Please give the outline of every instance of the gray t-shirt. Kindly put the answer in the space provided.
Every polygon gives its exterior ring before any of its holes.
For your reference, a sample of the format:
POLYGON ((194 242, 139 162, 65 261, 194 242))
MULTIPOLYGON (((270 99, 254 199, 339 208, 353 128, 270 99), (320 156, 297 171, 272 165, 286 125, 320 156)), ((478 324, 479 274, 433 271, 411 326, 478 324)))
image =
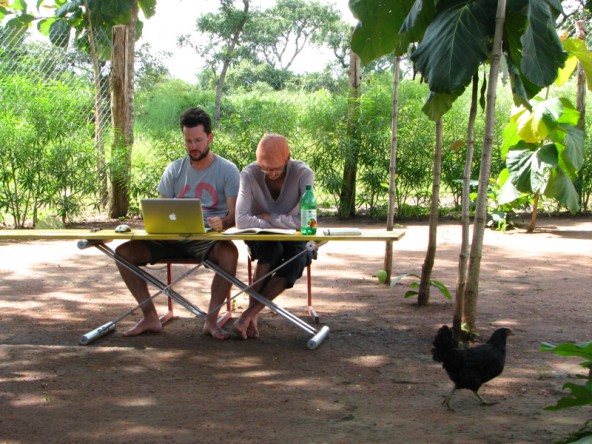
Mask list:
POLYGON ((228 213, 227 198, 237 197, 239 186, 239 172, 237 167, 231 162, 215 154, 214 160, 208 168, 202 171, 198 171, 191 167, 189 156, 174 161, 168 165, 163 174, 156 190, 165 197, 186 198, 197 198, 201 199, 205 217, 223 217, 228 213))
POLYGON ((244 168, 240 175, 240 188, 236 208, 236 225, 238 229, 249 228, 283 228, 300 229, 300 198, 306 189, 306 185, 314 185, 314 173, 303 161, 289 160, 287 164, 286 175, 280 194, 277 199, 273 198, 265 183, 265 175, 256 162, 251 164, 244 168), (258 217, 260 213, 267 213, 271 215, 271 221, 267 221, 258 217))

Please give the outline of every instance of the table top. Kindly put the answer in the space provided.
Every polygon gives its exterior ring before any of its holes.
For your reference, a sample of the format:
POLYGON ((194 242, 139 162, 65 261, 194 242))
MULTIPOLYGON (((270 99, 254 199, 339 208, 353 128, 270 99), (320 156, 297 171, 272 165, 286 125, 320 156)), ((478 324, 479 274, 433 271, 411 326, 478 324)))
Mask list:
POLYGON ((0 241, 12 239, 13 240, 79 240, 83 239, 92 240, 224 240, 307 241, 315 241, 319 242, 336 241, 399 241, 405 234, 405 230, 395 230, 391 231, 370 229, 366 230, 360 230, 360 234, 336 234, 326 235, 320 230, 314 235, 303 235, 299 232, 292 234, 226 234, 214 232, 203 234, 186 235, 182 234, 148 234, 145 230, 135 229, 129 232, 119 233, 111 229, 102 229, 98 231, 92 231, 88 229, 24 229, 12 230, 0 230, 0 241))

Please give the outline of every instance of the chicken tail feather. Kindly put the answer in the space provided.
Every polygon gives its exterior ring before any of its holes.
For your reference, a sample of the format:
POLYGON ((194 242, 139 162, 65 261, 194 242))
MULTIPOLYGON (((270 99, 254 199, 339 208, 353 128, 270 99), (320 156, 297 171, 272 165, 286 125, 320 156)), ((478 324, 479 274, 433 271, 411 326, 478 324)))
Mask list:
POLYGON ((438 331, 434 339, 433 343, 433 347, 431 351, 432 355, 434 361, 439 362, 443 362, 450 353, 457 348, 456 344, 453 338, 452 330, 448 326, 444 325, 438 331))

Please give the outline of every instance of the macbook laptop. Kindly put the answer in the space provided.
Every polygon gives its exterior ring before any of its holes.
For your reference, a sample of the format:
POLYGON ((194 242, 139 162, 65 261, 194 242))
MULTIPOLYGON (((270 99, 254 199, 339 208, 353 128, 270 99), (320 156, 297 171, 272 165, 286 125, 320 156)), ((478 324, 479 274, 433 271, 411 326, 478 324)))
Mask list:
POLYGON ((202 234, 206 232, 202 208, 200 199, 194 198, 157 198, 155 199, 142 199, 141 204, 145 229, 148 234, 202 234))

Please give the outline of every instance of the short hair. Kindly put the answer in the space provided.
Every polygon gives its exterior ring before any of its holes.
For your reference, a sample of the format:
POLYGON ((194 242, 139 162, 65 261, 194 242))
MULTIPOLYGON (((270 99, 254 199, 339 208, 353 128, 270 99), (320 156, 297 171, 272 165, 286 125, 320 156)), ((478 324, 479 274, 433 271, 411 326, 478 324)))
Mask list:
POLYGON ((260 141, 256 150, 256 155, 257 163, 264 159, 267 162, 271 162, 279 165, 280 163, 284 164, 290 159, 290 148, 287 140, 283 135, 275 134, 265 134, 260 141))
POLYGON ((212 130, 211 118, 207 112, 200 108, 194 107, 186 110, 182 113, 179 120, 181 129, 182 131, 184 127, 192 128, 199 125, 203 125, 206 134, 210 134, 212 130))

